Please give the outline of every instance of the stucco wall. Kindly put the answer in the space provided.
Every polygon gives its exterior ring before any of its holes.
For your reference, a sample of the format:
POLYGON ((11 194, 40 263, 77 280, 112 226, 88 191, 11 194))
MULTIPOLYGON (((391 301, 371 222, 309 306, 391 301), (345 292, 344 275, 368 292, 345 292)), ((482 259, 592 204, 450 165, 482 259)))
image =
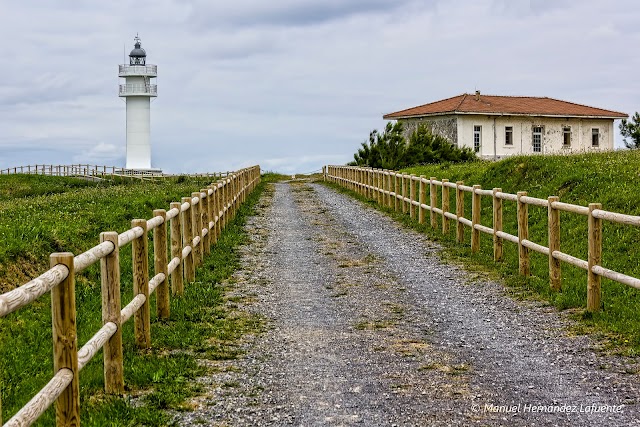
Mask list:
POLYGON ((438 116, 438 117, 407 119, 399 120, 403 125, 403 130, 405 138, 409 141, 411 134, 413 134, 420 124, 425 124, 430 129, 432 134, 441 136, 445 138, 450 142, 456 146, 458 142, 458 131, 457 120, 455 116, 438 116))
POLYGON ((541 154, 584 152, 585 151, 603 151, 614 150, 614 137, 613 120, 603 119, 551 118, 536 117, 498 116, 466 115, 458 115, 457 132, 459 145, 473 148, 473 140, 474 126, 481 126, 481 149, 479 154, 484 158, 503 157, 518 154, 533 154, 533 126, 543 126, 542 149, 541 154), (563 127, 571 127, 571 144, 568 148, 563 146, 563 127), (600 129, 600 143, 598 147, 591 147, 592 128, 600 129), (513 146, 505 145, 505 129, 508 125, 513 128, 513 146))

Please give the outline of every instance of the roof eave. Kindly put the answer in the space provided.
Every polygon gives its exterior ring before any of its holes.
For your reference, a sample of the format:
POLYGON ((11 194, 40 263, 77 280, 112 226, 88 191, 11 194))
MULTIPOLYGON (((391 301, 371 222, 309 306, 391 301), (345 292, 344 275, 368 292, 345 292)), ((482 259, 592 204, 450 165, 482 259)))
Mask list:
POLYGON ((458 114, 458 112, 452 111, 447 111, 449 112, 432 113, 426 114, 410 115, 406 115, 390 117, 391 116, 395 114, 396 113, 391 113, 383 116, 383 119, 388 120, 394 120, 412 118, 428 117, 432 116, 436 116, 451 115, 458 114))
POLYGON ((611 116, 589 115, 578 115, 564 114, 560 115, 546 114, 508 113, 486 112, 472 112, 450 111, 449 112, 433 113, 425 114, 409 115, 390 117, 393 113, 383 116, 383 119, 388 120, 397 120, 404 119, 428 117, 448 115, 471 115, 494 116, 506 116, 529 117, 567 118, 594 119, 602 119, 619 120, 630 117, 628 115, 622 116, 611 116))

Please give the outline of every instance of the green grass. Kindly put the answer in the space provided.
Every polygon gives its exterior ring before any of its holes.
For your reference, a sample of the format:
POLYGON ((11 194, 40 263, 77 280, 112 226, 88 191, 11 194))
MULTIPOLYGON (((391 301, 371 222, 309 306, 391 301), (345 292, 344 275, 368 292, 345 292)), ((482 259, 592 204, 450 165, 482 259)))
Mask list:
MULTIPOLYGON (((51 252, 69 251, 78 254, 99 243, 99 232, 113 230, 121 232, 129 228, 133 218, 151 218, 153 208, 169 208, 169 203, 200 189, 209 184, 209 180, 197 179, 179 179, 155 182, 132 181, 117 183, 109 182, 91 183, 78 179, 22 175, 0 176, 0 187, 4 196, 0 199, 0 291, 5 291, 23 283, 29 278, 48 268, 48 257, 51 252)), ((95 267, 81 278, 94 279, 99 268, 95 267)))
MULTIPOLYGON (((450 165, 431 165, 408 168, 401 172, 454 181, 464 181, 466 185, 478 184, 487 189, 499 187, 505 192, 527 191, 529 196, 546 199, 550 195, 559 196, 561 201, 585 206, 596 201, 606 210, 640 216, 640 205, 638 197, 640 193, 640 151, 609 152, 564 156, 522 156, 509 158, 498 162, 480 162, 450 165)), ((596 333, 612 346, 634 354, 640 350, 640 290, 602 278, 602 311, 592 316, 584 311, 586 304, 586 272, 562 262, 562 291, 558 293, 549 290, 548 257, 530 251, 532 277, 524 278, 518 275, 517 245, 504 241, 504 262, 494 263, 491 236, 481 233, 481 249, 479 254, 470 254, 470 230, 465 227, 465 244, 455 242, 455 222, 451 222, 451 232, 444 237, 441 232, 441 219, 438 217, 438 230, 432 230, 429 226, 416 224, 405 215, 391 213, 388 209, 382 208, 406 224, 428 234, 431 238, 445 243, 448 255, 464 261, 471 268, 487 269, 499 273, 508 285, 525 294, 545 300, 560 309, 572 309, 582 321, 582 329, 596 333)), ((604 221, 603 227, 603 266, 636 277, 640 277, 640 229, 630 226, 623 226, 604 221)), ((561 216, 561 251, 587 260, 587 217, 563 212, 561 216)), ((547 246, 547 209, 529 205, 529 234, 532 241, 547 246)), ((503 201, 504 231, 517 236, 516 208, 515 202, 503 201)), ((492 197, 482 197, 482 224, 492 228, 492 197)), ((471 218, 471 195, 465 192, 465 218, 471 218)), ((450 210, 455 211, 455 191, 451 191, 450 210)), ((438 189, 438 207, 441 203, 441 193, 438 189)))
MULTIPOLYGON (((93 426, 131 426, 135 425, 164 426, 171 421, 164 409, 185 410, 185 399, 200 390, 192 379, 205 373, 205 368, 197 363, 198 358, 225 359, 236 357, 239 351, 234 342, 244 333, 260 327, 260 319, 230 315, 222 306, 224 289, 220 284, 237 269, 239 260, 236 248, 247 239, 242 227, 247 216, 251 214, 265 183, 274 177, 267 176, 229 224, 197 273, 196 282, 186 285, 184 297, 171 299, 171 318, 166 322, 155 317, 155 296, 151 297, 152 317, 152 350, 140 351, 135 348, 132 320, 123 326, 126 398, 104 396, 102 355, 98 354, 80 373, 82 424, 93 426)), ((13 198, 0 202, 0 233, 4 233, 0 253, 0 262, 5 270, 11 272, 17 269, 41 271, 49 252, 64 249, 77 253, 96 245, 99 231, 112 230, 123 231, 130 228, 130 220, 136 217, 149 218, 153 208, 168 208, 168 204, 205 186, 207 181, 184 179, 180 182, 132 183, 102 187, 91 185, 72 185, 63 192, 44 191, 45 196, 36 195, 50 183, 38 182, 34 194, 25 189, 19 199, 13 198)), ((34 303, 0 320, 0 387, 4 420, 8 419, 47 383, 52 374, 51 314, 48 294, 34 303)), ((101 299, 98 267, 92 267, 78 277, 76 288, 78 316, 78 339, 80 347, 101 325, 101 299)), ((132 298, 130 245, 121 251, 121 264, 123 305, 132 298)), ((51 407, 35 425, 53 425, 55 413, 51 407)))
MULTIPOLYGON (((15 174, 17 175, 8 175, 0 177, 0 202, 25 197, 31 197, 61 193, 74 189, 88 187, 94 187, 98 184, 89 181, 75 178, 57 177, 44 177, 36 175, 15 174)), ((109 186, 113 184, 110 180, 100 183, 101 186, 109 186)))

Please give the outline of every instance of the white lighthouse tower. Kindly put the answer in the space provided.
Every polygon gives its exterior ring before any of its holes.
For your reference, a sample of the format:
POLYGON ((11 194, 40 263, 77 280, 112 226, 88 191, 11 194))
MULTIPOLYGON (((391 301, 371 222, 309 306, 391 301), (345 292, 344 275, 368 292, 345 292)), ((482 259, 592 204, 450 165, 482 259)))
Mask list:
POLYGON ((152 78, 157 78, 157 65, 146 64, 146 52, 141 46, 140 38, 136 34, 134 48, 129 55, 130 61, 129 65, 125 64, 119 66, 119 78, 125 78, 125 84, 119 84, 119 96, 126 100, 126 169, 151 170, 150 123, 150 99, 157 96, 157 85, 150 83, 152 78))

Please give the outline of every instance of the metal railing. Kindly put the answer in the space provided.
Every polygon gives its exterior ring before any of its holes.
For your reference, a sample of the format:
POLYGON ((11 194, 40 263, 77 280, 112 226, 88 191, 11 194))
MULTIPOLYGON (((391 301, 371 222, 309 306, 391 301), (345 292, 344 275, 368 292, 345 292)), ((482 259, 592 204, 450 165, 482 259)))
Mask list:
POLYGON ((119 87, 119 95, 138 95, 157 96, 157 85, 133 84, 120 84, 119 87))
POLYGON ((138 75, 151 76, 157 76, 157 65, 119 65, 119 76, 123 77, 126 76, 134 76, 138 75))

